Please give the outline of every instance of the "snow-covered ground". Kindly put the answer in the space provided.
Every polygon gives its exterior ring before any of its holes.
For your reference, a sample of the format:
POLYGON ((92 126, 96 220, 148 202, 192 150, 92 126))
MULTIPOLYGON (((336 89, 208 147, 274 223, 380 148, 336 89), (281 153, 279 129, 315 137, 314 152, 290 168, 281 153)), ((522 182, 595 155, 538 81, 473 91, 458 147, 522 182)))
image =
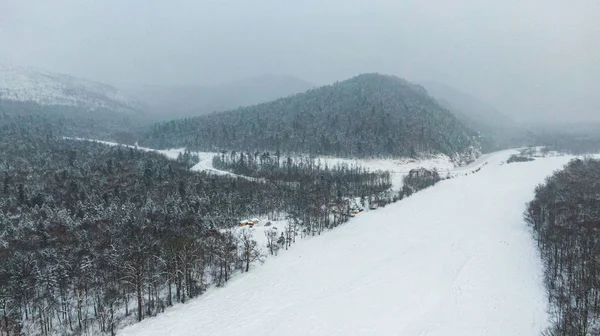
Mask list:
POLYGON ((453 177, 466 175, 484 166, 490 157, 500 155, 504 155, 507 153, 518 153, 514 150, 505 151, 485 154, 469 164, 465 166, 457 166, 447 155, 441 154, 426 158, 418 159, 407 158, 403 159, 347 159, 327 157, 321 157, 314 159, 318 162, 331 166, 339 164, 358 165, 366 168, 372 171, 390 171, 393 189, 399 189, 403 183, 403 179, 412 169, 423 168, 430 170, 437 170, 442 177, 453 177))
MULTIPOLYGON (((175 160, 179 154, 184 152, 185 148, 162 150, 158 150, 150 148, 137 146, 127 145, 106 141, 87 139, 83 138, 69 137, 64 137, 64 139, 83 141, 88 141, 95 142, 103 144, 110 146, 122 146, 128 148, 136 148, 143 151, 153 151, 165 155, 167 158, 175 160)), ((217 154, 210 152, 194 152, 192 153, 197 154, 201 162, 190 169, 192 170, 199 171, 209 171, 220 174, 224 174, 235 175, 230 173, 222 171, 217 170, 212 167, 212 158, 217 154)))
MULTIPOLYGON (((250 231, 252 235, 253 240, 257 241, 257 245, 261 250, 265 254, 267 254, 268 250, 266 233, 271 230, 277 231, 277 237, 283 232, 284 232, 288 222, 287 220, 283 219, 277 221, 273 220, 269 220, 265 218, 261 218, 259 224, 252 227, 247 226, 241 227, 237 227, 230 229, 225 229, 222 231, 232 230, 236 237, 240 235, 241 231, 250 231), (266 227, 265 225, 266 223, 272 223, 266 227)), ((297 237, 298 241, 301 237, 297 237)))
POLYGON ((542 283, 540 259, 522 216, 526 202, 532 199, 534 187, 555 170, 567 163, 570 157, 552 157, 525 163, 502 164, 511 152, 504 152, 486 157, 487 166, 478 173, 444 181, 409 198, 381 209, 364 213, 339 228, 320 236, 309 239, 230 282, 225 288, 209 290, 205 295, 120 331, 121 336, 184 335, 405 335, 409 336, 460 335, 538 335, 547 324, 546 299, 542 283))

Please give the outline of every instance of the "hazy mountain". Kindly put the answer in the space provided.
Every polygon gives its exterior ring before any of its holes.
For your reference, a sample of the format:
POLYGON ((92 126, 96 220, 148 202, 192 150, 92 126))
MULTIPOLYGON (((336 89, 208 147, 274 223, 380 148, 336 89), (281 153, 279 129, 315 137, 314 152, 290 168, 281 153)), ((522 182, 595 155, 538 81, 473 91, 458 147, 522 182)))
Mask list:
POLYGON ((26 102, 34 102, 38 104, 47 106, 54 105, 72 106, 88 110, 103 108, 125 113, 140 113, 140 104, 119 90, 109 85, 77 78, 62 74, 58 74, 26 67, 0 62, 0 99, 4 100, 26 102))
POLYGON ((508 147, 520 145, 524 140, 526 136, 524 130, 520 127, 510 118, 489 104, 467 93, 461 91, 445 84, 433 82, 422 83, 430 95, 434 97, 439 103, 451 112, 462 122, 471 128, 480 132, 482 136, 482 146, 484 151, 492 151, 508 147))
POLYGON ((263 75, 224 85, 212 86, 137 86, 130 85, 122 86, 125 90, 146 104, 148 110, 156 117, 163 119, 171 119, 179 117, 197 116, 217 111, 222 111, 244 106, 252 105, 270 101, 306 91, 316 86, 312 84, 292 76, 284 75, 263 75))
POLYGON ((431 96, 432 96, 452 112, 460 119, 466 123, 470 124, 474 128, 485 128, 483 129, 502 127, 512 127, 516 123, 510 118, 503 114, 494 107, 483 101, 467 93, 458 90, 446 84, 432 82, 422 83, 431 96))
POLYGON ((363 74, 345 81, 315 89, 271 102, 224 112, 158 124, 140 141, 147 145, 160 148, 185 146, 190 148, 215 151, 224 150, 278 150, 286 152, 344 156, 415 156, 422 153, 445 153, 458 160, 472 157, 479 149, 475 133, 429 96, 424 88, 397 77, 377 74, 363 74))
POLYGON ((140 103, 121 91, 109 85, 77 78, 71 76, 0 62, 0 113, 9 116, 21 116, 34 117, 50 125, 56 134, 68 136, 100 137, 105 139, 126 140, 122 135, 143 124, 147 119, 140 103))

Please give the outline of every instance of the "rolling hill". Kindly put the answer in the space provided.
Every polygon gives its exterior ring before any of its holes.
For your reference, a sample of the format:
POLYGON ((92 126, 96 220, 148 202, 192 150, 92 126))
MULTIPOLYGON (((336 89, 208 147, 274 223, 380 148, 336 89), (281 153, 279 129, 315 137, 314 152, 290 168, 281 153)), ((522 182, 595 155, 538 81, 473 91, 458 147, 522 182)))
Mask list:
POLYGON ((397 77, 378 74, 363 74, 350 79, 271 102, 203 116, 172 121, 158 124, 140 139, 140 143, 155 148, 170 148, 181 147, 209 151, 233 150, 256 151, 279 151, 287 153, 304 153, 350 157, 373 157, 390 156, 397 157, 418 156, 422 154, 446 154, 457 161, 469 161, 479 153, 479 145, 476 133, 462 123, 428 94, 424 88, 397 77))
POLYGON ((130 135, 121 136, 128 133, 133 129, 143 124, 147 118, 142 105, 137 101, 121 91, 109 85, 77 78, 71 76, 0 62, 0 113, 9 116, 25 116, 32 117, 42 120, 51 125, 56 133, 69 136, 79 136, 108 139, 128 142, 132 139, 130 135))
POLYGON ((60 105, 77 107, 89 110, 103 108, 124 113, 138 113, 140 109, 139 103, 119 90, 109 85, 77 78, 71 76, 49 72, 7 63, 0 61, 0 99, 10 101, 33 102, 43 106, 55 106, 60 105))

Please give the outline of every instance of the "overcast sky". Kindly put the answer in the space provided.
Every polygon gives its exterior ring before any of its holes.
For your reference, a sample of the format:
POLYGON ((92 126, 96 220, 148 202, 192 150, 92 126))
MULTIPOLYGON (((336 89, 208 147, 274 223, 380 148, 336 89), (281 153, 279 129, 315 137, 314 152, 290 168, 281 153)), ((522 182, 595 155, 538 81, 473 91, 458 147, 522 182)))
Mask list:
POLYGON ((326 84, 366 72, 378 72, 397 75, 413 81, 425 80, 442 82, 486 100, 507 114, 520 119, 542 118, 549 120, 571 118, 600 121, 600 0, 594 0, 336 0, 161 0, 0 0, 0 57, 19 63, 109 83, 135 82, 153 84, 211 84, 227 82, 266 73, 289 74, 317 84, 326 84))

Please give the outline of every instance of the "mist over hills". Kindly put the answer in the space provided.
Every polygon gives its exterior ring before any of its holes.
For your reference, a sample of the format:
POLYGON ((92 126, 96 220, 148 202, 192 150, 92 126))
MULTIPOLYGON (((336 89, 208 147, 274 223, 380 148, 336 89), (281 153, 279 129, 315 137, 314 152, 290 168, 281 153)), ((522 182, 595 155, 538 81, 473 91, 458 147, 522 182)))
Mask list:
POLYGON ((132 144, 139 140, 162 147, 181 146, 207 150, 244 149, 277 150, 325 155, 360 156, 413 156, 419 153, 440 152, 455 156, 455 141, 462 137, 436 135, 436 128, 448 121, 440 122, 440 116, 448 117, 448 110, 466 128, 470 137, 478 136, 476 147, 485 152, 524 145, 554 143, 553 138, 594 138, 597 127, 588 123, 562 125, 540 122, 521 125, 486 102, 446 84, 431 82, 414 85, 392 76, 368 74, 321 88, 293 76, 267 74, 232 83, 210 86, 116 86, 4 62, 0 63, 0 113, 10 115, 33 116, 51 125, 57 134, 117 141, 132 144), (421 110, 431 113, 414 117, 421 110), (202 116, 184 121, 179 118, 202 116))
POLYGON ((150 124, 142 103, 118 89, 110 85, 14 64, 3 61, 0 64, 0 113, 9 117, 19 117, 34 118, 39 123, 48 124, 57 135, 86 137, 108 139, 129 142, 133 141, 132 133, 145 124, 150 124))
POLYGON ((507 116, 494 107, 480 99, 446 84, 435 82, 420 83, 425 87, 429 94, 452 111, 457 117, 473 126, 486 128, 511 127, 515 126, 515 121, 511 118, 507 116))
POLYGON ((282 75, 266 74, 230 83, 211 86, 174 86, 152 85, 122 85, 122 89, 144 103, 148 112, 155 118, 162 120, 202 115, 218 111, 223 111, 244 106, 259 104, 294 94, 304 92, 316 86, 315 85, 290 75, 282 75))
POLYGON ((476 132, 463 124, 429 95, 424 88, 397 77, 378 74, 363 74, 350 79, 271 102, 203 116, 172 121, 158 124, 141 139, 140 143, 157 148, 178 147, 188 147, 194 149, 215 151, 228 150, 242 150, 249 151, 264 150, 325 155, 368 157, 381 156, 416 156, 422 154, 444 153, 460 161, 474 156, 480 150, 476 132))
POLYGON ((493 151, 509 147, 522 145, 523 142, 527 140, 527 133, 525 127, 517 123, 510 117, 503 113, 493 106, 486 102, 468 93, 463 92, 449 85, 436 82, 423 82, 422 85, 427 89, 428 93, 432 96, 443 106, 451 112, 462 122, 471 128, 480 132, 482 136, 482 149, 486 152, 493 151))
POLYGON ((59 74, 0 61, 0 100, 27 102, 33 102, 40 105, 51 106, 59 105, 76 107, 84 110, 107 109, 126 114, 135 114, 141 112, 141 103, 111 85, 78 78, 63 74, 59 74))

